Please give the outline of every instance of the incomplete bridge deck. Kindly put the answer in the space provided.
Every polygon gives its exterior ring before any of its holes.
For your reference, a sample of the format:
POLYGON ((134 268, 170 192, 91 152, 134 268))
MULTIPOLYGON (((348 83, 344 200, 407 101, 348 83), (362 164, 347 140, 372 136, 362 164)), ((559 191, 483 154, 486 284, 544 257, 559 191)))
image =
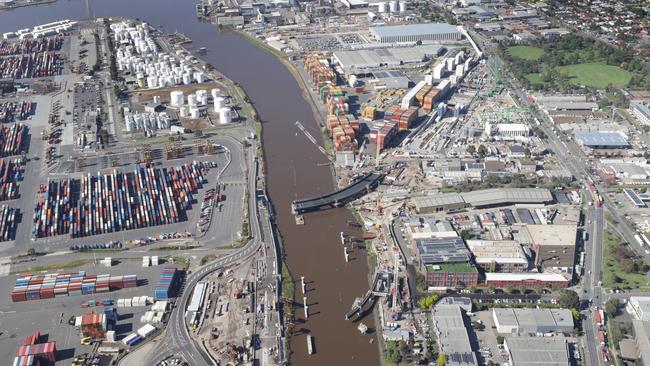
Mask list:
POLYGON ((348 186, 342 189, 325 195, 293 201, 292 206, 293 213, 297 214, 329 208, 340 207, 366 194, 377 186, 383 175, 381 172, 372 172, 365 175, 348 186))

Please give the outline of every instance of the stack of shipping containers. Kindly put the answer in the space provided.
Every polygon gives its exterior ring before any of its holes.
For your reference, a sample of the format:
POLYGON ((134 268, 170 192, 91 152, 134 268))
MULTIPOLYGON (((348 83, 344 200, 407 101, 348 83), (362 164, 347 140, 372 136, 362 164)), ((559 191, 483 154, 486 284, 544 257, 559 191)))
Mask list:
POLYGON ((0 205, 0 242, 5 241, 12 240, 15 238, 16 224, 16 217, 20 209, 15 208, 11 208, 4 205, 0 205))
POLYGON ((180 274, 176 268, 165 268, 161 274, 158 285, 156 287, 154 296, 155 300, 166 300, 174 296, 178 283, 180 280, 180 274))
POLYGON ((0 126, 0 156, 3 157, 22 154, 23 149, 23 145, 25 142, 27 131, 27 126, 23 124, 17 123, 8 127, 6 126, 0 126))
POLYGON ((20 162, 17 158, 15 161, 10 161, 0 160, 0 201, 16 199, 18 194, 18 189, 17 182, 20 178, 20 162))
POLYGON ((17 279, 11 295, 13 302, 17 302, 69 296, 77 296, 88 294, 108 292, 112 289, 135 287, 137 286, 137 279, 136 275, 111 276, 112 275, 86 275, 84 271, 76 273, 58 273, 39 275, 20 275, 17 279))
POLYGON ((329 62, 325 56, 318 53, 314 53, 306 56, 304 63, 306 72, 310 77, 315 85, 319 86, 325 83, 336 83, 336 75, 330 66, 329 62))
POLYGON ((203 174, 206 164, 197 162, 193 162, 174 167, 160 169, 136 167, 133 172, 120 173, 115 170, 110 174, 92 176, 88 175, 79 180, 69 178, 57 181, 50 181, 40 188, 34 212, 32 234, 34 238, 48 237, 57 235, 68 234, 72 237, 82 237, 113 232, 173 223, 183 220, 192 200, 192 196, 205 181, 203 174))

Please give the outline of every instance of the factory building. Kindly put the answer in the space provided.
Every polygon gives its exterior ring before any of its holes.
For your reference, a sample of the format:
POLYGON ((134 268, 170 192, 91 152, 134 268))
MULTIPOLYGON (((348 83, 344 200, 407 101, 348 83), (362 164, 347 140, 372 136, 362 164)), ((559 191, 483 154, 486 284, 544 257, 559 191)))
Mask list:
POLYGON ((378 42, 385 43, 413 42, 424 41, 456 41, 462 39, 462 34, 456 26, 444 23, 427 23, 423 24, 415 24, 388 26, 370 27, 370 32, 378 42))
POLYGON ((460 306, 456 305, 438 304, 433 310, 434 330, 438 339, 442 351, 447 357, 446 366, 479 366, 478 360, 470 339, 474 338, 472 334, 473 330, 469 324, 469 320, 460 306))
POLYGON ((543 268, 572 268, 574 264, 575 248, 577 233, 577 227, 575 224, 569 225, 527 225, 526 228, 532 243, 532 248, 535 253, 535 266, 543 268))
POLYGON ((414 240, 420 239, 439 238, 451 238, 459 236, 448 221, 435 220, 434 218, 416 217, 406 223, 406 230, 409 237, 414 240))
POLYGON ((537 366, 541 365, 548 366, 571 366, 570 358, 569 347, 566 338, 555 338, 539 337, 523 338, 512 338, 506 338, 504 342, 504 348, 508 355, 509 361, 509 365, 520 366, 537 366))
POLYGON ((333 53, 332 57, 333 63, 340 65, 346 72, 353 72, 366 69, 393 67, 408 64, 413 64, 422 63, 441 54, 444 48, 437 45, 416 45, 418 46, 372 49, 366 49, 337 51, 333 53))
POLYGON ((626 136, 621 132, 578 132, 576 135, 577 140, 584 146, 594 149, 625 149, 630 147, 627 136, 626 136))
POLYGON ((574 324, 572 314, 570 310, 566 309, 542 309, 524 308, 520 309, 514 308, 493 308, 493 318, 496 329, 499 334, 513 334, 523 335, 527 334, 568 333, 573 332, 574 324))
POLYGON ((526 124, 520 123, 507 123, 503 124, 497 124, 495 129, 497 134, 503 138, 510 139, 518 137, 528 137, 530 134, 530 128, 526 124))
POLYGON ((482 207, 490 207, 514 204, 546 204, 554 201, 553 195, 548 189, 534 188, 495 188, 475 191, 471 192, 440 194, 426 196, 414 197, 412 202, 418 213, 423 214, 429 213, 463 209, 467 207, 481 208, 482 207))
POLYGON ((427 285, 431 288, 443 290, 448 288, 469 287, 475 287, 478 283, 478 272, 471 262, 471 256, 462 239, 458 237, 452 238, 435 238, 415 240, 421 270, 425 275, 427 285))
POLYGON ((486 272, 522 272, 528 269, 528 260, 520 244, 516 241, 504 240, 497 241, 485 240, 467 240, 467 246, 474 256, 474 260, 477 266, 486 272))
POLYGON ((499 288, 514 287, 520 287, 518 286, 537 288, 547 288, 560 287, 564 288, 568 287, 569 281, 564 275, 557 273, 485 273, 485 285, 489 287, 491 286, 499 288))

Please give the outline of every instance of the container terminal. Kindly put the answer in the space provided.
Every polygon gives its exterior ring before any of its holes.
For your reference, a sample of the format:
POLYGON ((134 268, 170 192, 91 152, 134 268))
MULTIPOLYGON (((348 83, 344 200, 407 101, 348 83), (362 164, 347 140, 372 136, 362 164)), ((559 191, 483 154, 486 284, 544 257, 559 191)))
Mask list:
MULTIPOLYGON (((170 365, 195 364, 191 358, 205 351, 218 357, 224 348, 241 361, 259 357, 252 346, 240 347, 241 334, 259 335, 258 323, 277 318, 275 283, 276 253, 272 241, 260 249, 260 219, 268 220, 270 208, 257 205, 264 200, 257 157, 255 112, 243 91, 188 49, 188 39, 165 33, 144 22, 124 18, 87 21, 62 20, 5 33, 0 41, 0 202, 0 240, 3 254, 0 282, 6 282, 0 306, 12 309, 13 318, 2 322, 5 329, 16 336, 1 345, 0 353, 15 365, 59 364, 63 365, 134 364, 170 365), (264 293, 260 305, 269 319, 250 317, 232 333, 225 332, 205 350, 166 347, 153 355, 148 351, 178 336, 165 328, 180 326, 188 336, 211 331, 203 312, 209 308, 210 314, 231 325, 237 304, 222 303, 225 298, 241 299, 251 314, 257 313, 258 301, 243 300, 264 293), (195 273, 213 276, 206 305, 187 298, 194 290, 195 273), (244 283, 216 284, 244 267, 251 278, 244 283), (16 320, 26 315, 34 322, 28 329, 16 320), (184 318, 186 308, 200 316, 184 318), (270 285, 257 290, 255 279, 270 285)), ((265 337, 264 350, 273 349, 279 361, 284 349, 277 339, 265 337)), ((263 225, 266 238, 271 237, 269 221, 263 225)), ((275 325, 262 331, 275 333, 275 325)))

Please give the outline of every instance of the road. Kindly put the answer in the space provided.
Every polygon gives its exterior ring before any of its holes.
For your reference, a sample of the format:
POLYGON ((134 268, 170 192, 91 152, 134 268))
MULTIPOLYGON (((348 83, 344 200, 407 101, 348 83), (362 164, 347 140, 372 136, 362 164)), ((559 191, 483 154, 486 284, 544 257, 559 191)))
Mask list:
POLYGON ((185 283, 182 294, 177 298, 175 306, 172 311, 165 331, 162 337, 151 354, 152 358, 146 364, 155 365, 167 358, 176 354, 180 354, 193 366, 206 366, 214 364, 210 356, 204 351, 203 347, 197 344, 190 336, 187 330, 184 313, 193 290, 197 283, 210 273, 220 270, 255 253, 262 247, 261 234, 261 227, 256 195, 257 161, 254 155, 256 148, 254 143, 249 150, 249 174, 248 178, 249 212, 255 218, 250 220, 251 240, 239 250, 227 256, 212 262, 202 267, 187 277, 185 283))

